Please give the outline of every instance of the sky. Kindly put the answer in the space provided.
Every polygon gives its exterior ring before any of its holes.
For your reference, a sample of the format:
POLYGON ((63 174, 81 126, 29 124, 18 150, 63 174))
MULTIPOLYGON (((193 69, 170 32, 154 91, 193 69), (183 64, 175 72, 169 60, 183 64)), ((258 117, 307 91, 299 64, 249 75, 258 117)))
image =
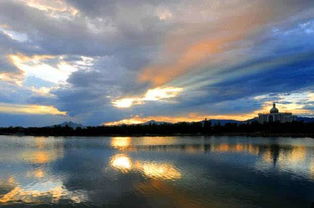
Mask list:
POLYGON ((105 0, 0 0, 0 126, 46 126, 68 121, 78 122, 87 125, 105 125, 124 123, 137 123, 153 120, 173 122, 184 121, 199 121, 205 118, 246 120, 270 109, 272 102, 276 102, 280 111, 289 112, 302 116, 314 116, 314 0, 105 0))

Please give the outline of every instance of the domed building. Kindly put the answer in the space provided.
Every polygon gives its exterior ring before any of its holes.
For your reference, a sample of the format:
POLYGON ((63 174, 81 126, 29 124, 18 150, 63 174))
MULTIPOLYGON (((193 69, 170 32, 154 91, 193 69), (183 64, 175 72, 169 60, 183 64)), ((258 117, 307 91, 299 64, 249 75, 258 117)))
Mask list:
POLYGON ((262 113, 258 114, 258 119, 259 123, 263 123, 272 122, 278 122, 283 123, 292 122, 296 120, 296 116, 293 116, 292 113, 288 112, 289 113, 280 113, 275 103, 273 103, 273 107, 270 109, 270 113, 264 114, 262 113))
POLYGON ((276 107, 276 105, 277 104, 273 103, 273 106, 271 110, 270 109, 270 114, 279 113, 279 111, 276 107))

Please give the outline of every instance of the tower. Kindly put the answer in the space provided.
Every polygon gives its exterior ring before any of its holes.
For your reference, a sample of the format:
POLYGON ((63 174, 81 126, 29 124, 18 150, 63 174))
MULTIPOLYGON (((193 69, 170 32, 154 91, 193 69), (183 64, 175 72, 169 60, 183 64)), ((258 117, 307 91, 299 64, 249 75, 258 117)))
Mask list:
POLYGON ((273 106, 270 111, 271 114, 278 113, 279 113, 279 111, 276 107, 276 105, 277 104, 273 103, 273 106))

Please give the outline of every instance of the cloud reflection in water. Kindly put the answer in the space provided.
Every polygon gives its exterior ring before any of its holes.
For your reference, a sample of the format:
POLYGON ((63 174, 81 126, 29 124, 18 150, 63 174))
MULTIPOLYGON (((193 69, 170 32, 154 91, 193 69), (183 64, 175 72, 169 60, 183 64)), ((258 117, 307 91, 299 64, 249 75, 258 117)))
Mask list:
POLYGON ((128 155, 124 154, 117 154, 113 156, 112 156, 110 160, 110 165, 111 167, 120 171, 124 173, 131 171, 137 171, 144 175, 145 177, 164 180, 174 180, 179 179, 181 178, 181 174, 179 170, 172 164, 168 163, 154 162, 148 161, 136 160, 132 161, 130 157, 128 155))
MULTIPOLYGON (((16 154, 13 158, 1 157, 3 158, 2 162, 15 162, 12 164, 22 164, 18 172, 7 172, 12 175, 0 180, 0 188, 6 190, 5 194, 0 194, 0 204, 12 204, 25 203, 36 204, 57 203, 61 200, 68 200, 74 203, 80 203, 87 200, 87 194, 83 191, 71 191, 67 189, 63 183, 64 177, 56 175, 51 172, 51 164, 57 160, 63 158, 64 154, 64 150, 62 145, 55 145, 55 141, 42 137, 35 137, 33 138, 24 138, 23 142, 20 142, 20 148, 16 150, 16 154)), ((4 140, 9 146, 15 142, 15 138, 10 138, 10 140, 4 140)))
MULTIPOLYGON (((210 140, 200 143, 181 143, 173 138, 166 141, 166 144, 162 142, 163 139, 157 137, 155 142, 153 136, 149 142, 143 140, 143 144, 138 138, 124 137, 112 137, 111 142, 111 146, 115 149, 125 152, 151 151, 154 152, 182 152, 191 154, 208 153, 219 153, 248 154, 256 157, 255 169, 262 170, 272 168, 276 168, 283 171, 287 171, 302 175, 302 177, 312 178, 313 172, 311 164, 314 164, 314 148, 311 146, 297 145, 290 145, 288 140, 286 144, 280 144, 254 143, 256 142, 247 143, 244 141, 235 141, 227 143, 222 141, 210 140)), ((165 175, 162 178, 166 179, 168 177, 171 179, 176 179, 181 178, 181 172, 171 164, 146 161, 140 161, 131 162, 130 157, 125 154, 124 155, 121 160, 129 161, 127 163, 128 170, 136 170, 142 172, 147 177, 154 177, 157 175, 165 175)), ((122 156, 118 155, 113 157, 116 159, 122 156)), ((115 164, 111 164, 113 167, 115 164)))
POLYGON ((77 207, 135 207, 194 207, 240 207, 244 204, 251 208, 252 203, 262 208, 265 202, 271 203, 272 207, 301 207, 296 205, 312 202, 314 167, 314 140, 300 139, 226 137, 171 137, 167 138, 159 137, 128 137, 94 138, 22 138, 11 137, 7 139, 2 138, 0 148, 0 206, 14 206, 18 203, 23 204, 28 203, 32 206, 77 207), (294 187, 286 191, 281 191, 288 185, 294 187), (294 197, 299 197, 299 201, 290 201, 294 197), (262 194, 266 201, 259 201, 262 194), (225 198, 231 199, 226 202, 225 198))

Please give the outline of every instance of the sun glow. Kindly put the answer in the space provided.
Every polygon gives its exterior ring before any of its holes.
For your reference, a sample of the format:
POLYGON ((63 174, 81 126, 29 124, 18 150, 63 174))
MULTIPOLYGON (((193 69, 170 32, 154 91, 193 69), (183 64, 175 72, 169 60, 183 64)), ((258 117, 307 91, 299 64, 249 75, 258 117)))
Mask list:
POLYGON ((135 104, 137 100, 136 98, 123 98, 112 102, 113 105, 118 108, 128 108, 135 104))
POLYGON ((60 115, 65 115, 68 113, 60 111, 56 108, 53 106, 35 105, 30 105, 24 104, 26 105, 18 104, 14 104, 0 103, 0 112, 8 113, 13 114, 21 114, 19 113, 26 114, 41 114, 60 115))
POLYGON ((252 113, 248 114, 233 114, 217 115, 213 115, 194 113, 189 113, 189 114, 174 116, 146 116, 142 117, 138 115, 128 118, 117 121, 103 123, 103 125, 113 126, 116 125, 120 125, 124 124, 129 125, 145 123, 145 122, 153 120, 163 122, 175 123, 180 122, 198 122, 204 120, 205 118, 210 119, 227 119, 242 120, 246 120, 251 118, 257 115, 257 114, 252 113))
POLYGON ((51 92, 52 89, 56 89, 56 87, 43 87, 37 88, 32 86, 31 88, 30 86, 30 90, 35 93, 41 96, 53 97, 54 96, 51 92))
POLYGON ((173 98, 177 96, 183 90, 182 88, 168 87, 166 88, 159 88, 149 89, 146 93, 143 99, 145 101, 155 101, 165 99, 173 98))
POLYGON ((33 76, 49 82, 56 83, 65 82, 68 78, 71 73, 77 70, 75 66, 73 66, 69 63, 63 61, 63 56, 40 55, 27 56, 23 54, 12 54, 7 57, 14 65, 24 72, 26 76, 33 76), (48 60, 54 60, 59 63, 55 65, 48 64, 48 60))
POLYGON ((151 89, 150 89, 146 91, 146 92, 143 96, 133 97, 128 97, 122 98, 115 100, 112 102, 113 106, 117 107, 118 108, 129 108, 135 105, 145 104, 145 102, 150 101, 160 101, 176 97, 183 91, 183 88, 171 87, 167 87, 161 88, 163 87, 159 87, 151 89))

